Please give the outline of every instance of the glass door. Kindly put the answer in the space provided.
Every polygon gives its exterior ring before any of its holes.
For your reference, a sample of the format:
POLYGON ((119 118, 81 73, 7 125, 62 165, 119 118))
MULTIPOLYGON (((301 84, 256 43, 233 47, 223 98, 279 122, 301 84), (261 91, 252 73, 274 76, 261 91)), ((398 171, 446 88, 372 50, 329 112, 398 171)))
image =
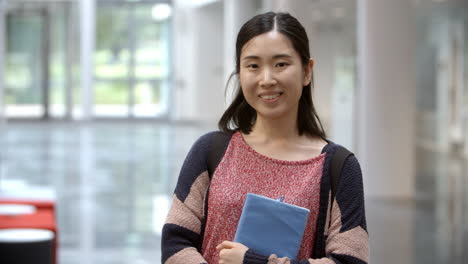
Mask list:
POLYGON ((43 11, 39 9, 37 10, 14 10, 7 13, 6 20, 6 36, 5 77, 5 111, 7 117, 27 117, 38 118, 47 116, 47 97, 45 96, 47 83, 47 67, 44 68, 46 54, 45 39, 47 36, 46 28, 47 20, 43 11))
POLYGON ((73 63, 69 45, 74 42, 70 40, 71 24, 71 2, 39 1, 30 1, 16 0, 6 2, 5 22, 6 26, 4 38, 5 42, 4 66, 5 72, 4 78, 5 86, 4 94, 5 112, 7 118, 17 118, 40 119, 69 117, 71 112, 72 74, 73 63))

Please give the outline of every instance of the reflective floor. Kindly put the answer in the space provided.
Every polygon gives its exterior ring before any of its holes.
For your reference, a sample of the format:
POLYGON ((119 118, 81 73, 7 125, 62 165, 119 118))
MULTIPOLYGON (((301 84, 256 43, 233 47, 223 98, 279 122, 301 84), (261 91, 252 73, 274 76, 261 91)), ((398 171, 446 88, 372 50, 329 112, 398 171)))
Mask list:
MULTIPOLYGON (((128 123, 67 123, 11 122, 0 131, 0 196, 13 196, 42 197, 56 199, 59 230, 59 264, 85 263, 90 264, 124 263, 139 264, 160 262, 160 232, 183 159, 194 140, 211 128, 205 127, 136 122, 128 123)), ((457 156, 418 149, 416 187, 417 199, 410 201, 379 200, 366 198, 366 210, 369 230, 371 237, 371 263, 388 264, 465 263, 468 256, 468 163, 457 156)))

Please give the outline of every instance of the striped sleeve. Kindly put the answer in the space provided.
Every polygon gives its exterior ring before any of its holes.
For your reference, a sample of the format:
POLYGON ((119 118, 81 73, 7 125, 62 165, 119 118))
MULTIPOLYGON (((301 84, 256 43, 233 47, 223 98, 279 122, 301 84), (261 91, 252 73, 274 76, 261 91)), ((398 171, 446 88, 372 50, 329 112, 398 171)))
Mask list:
MULTIPOLYGON (((361 169, 357 160, 352 154, 346 161, 343 168, 335 199, 333 203, 331 218, 331 225, 329 229, 325 228, 326 243, 325 248, 326 257, 318 259, 294 260, 286 258, 280 258, 275 255, 267 256, 261 256, 250 250, 247 251, 244 257, 244 263, 255 264, 257 263, 268 264, 367 264, 369 259, 369 240, 365 215, 364 194, 361 169)), ((327 215, 327 227, 329 220, 330 215, 327 215)))
POLYGON ((161 263, 168 264, 181 263, 194 264, 207 263, 200 253, 202 245, 202 224, 204 220, 204 208, 205 200, 210 181, 207 169, 206 159, 211 136, 210 132, 197 140, 189 152, 183 164, 172 200, 172 204, 167 217, 163 228, 161 246, 161 263))

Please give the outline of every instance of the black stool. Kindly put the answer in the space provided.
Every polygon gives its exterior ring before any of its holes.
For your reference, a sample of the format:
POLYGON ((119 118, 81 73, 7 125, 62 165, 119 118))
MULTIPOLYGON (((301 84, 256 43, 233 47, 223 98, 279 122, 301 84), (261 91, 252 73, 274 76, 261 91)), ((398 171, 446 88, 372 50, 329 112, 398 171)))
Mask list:
POLYGON ((53 244, 54 234, 52 231, 40 229, 0 229, 0 259, 2 264, 53 264, 53 244))

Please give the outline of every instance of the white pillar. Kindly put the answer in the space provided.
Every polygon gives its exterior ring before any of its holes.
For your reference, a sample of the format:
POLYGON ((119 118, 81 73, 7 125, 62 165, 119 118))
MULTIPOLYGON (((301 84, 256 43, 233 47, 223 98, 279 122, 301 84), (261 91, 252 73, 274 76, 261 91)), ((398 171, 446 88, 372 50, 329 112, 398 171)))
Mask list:
MULTIPOLYGON (((235 47, 237 35, 242 25, 255 15, 257 11, 256 1, 250 0, 225 0, 224 3, 224 77, 223 79, 225 84, 229 77, 235 70, 235 47)), ((227 92, 225 102, 227 107, 232 101, 233 97, 232 88, 232 82, 230 88, 227 92)))
POLYGON ((95 0, 80 0, 80 14, 81 36, 81 58, 80 62, 81 74, 81 93, 82 119, 86 120, 91 119, 93 111, 93 77, 94 73, 93 58, 95 46, 95 12, 96 4, 95 0))
POLYGON ((196 47, 194 39, 196 34, 192 21, 193 17, 193 9, 180 4, 180 1, 174 1, 173 32, 173 38, 172 45, 174 52, 172 53, 173 69, 173 79, 174 79, 171 103, 170 119, 175 120, 194 119, 193 115, 195 112, 195 91, 191 88, 194 66, 194 54, 198 47, 196 47))
POLYGON ((195 90, 196 110, 196 118, 206 124, 213 129, 216 128, 216 124, 223 111, 223 97, 224 93, 223 70, 223 4, 221 1, 197 7, 192 14, 195 36, 193 40, 197 48, 193 54, 194 64, 192 64, 194 76, 192 76, 192 86, 195 90))
POLYGON ((5 82, 5 75, 4 66, 6 50, 6 33, 7 35, 6 28, 6 1, 0 0, 0 130, 2 132, 5 119, 5 104, 4 100, 5 82))
POLYGON ((8 151, 5 137, 6 135, 6 119, 4 95, 5 87, 5 75, 4 66, 6 50, 6 22, 5 24, 6 16, 6 1, 0 0, 0 190, 1 188, 1 180, 6 173, 6 152, 8 151))
POLYGON ((414 194, 415 160, 414 154, 415 108, 415 21, 413 7, 410 0, 358 0, 357 12, 358 28, 359 82, 357 92, 357 154, 363 171, 366 194, 373 197, 394 198, 411 198, 414 194))

